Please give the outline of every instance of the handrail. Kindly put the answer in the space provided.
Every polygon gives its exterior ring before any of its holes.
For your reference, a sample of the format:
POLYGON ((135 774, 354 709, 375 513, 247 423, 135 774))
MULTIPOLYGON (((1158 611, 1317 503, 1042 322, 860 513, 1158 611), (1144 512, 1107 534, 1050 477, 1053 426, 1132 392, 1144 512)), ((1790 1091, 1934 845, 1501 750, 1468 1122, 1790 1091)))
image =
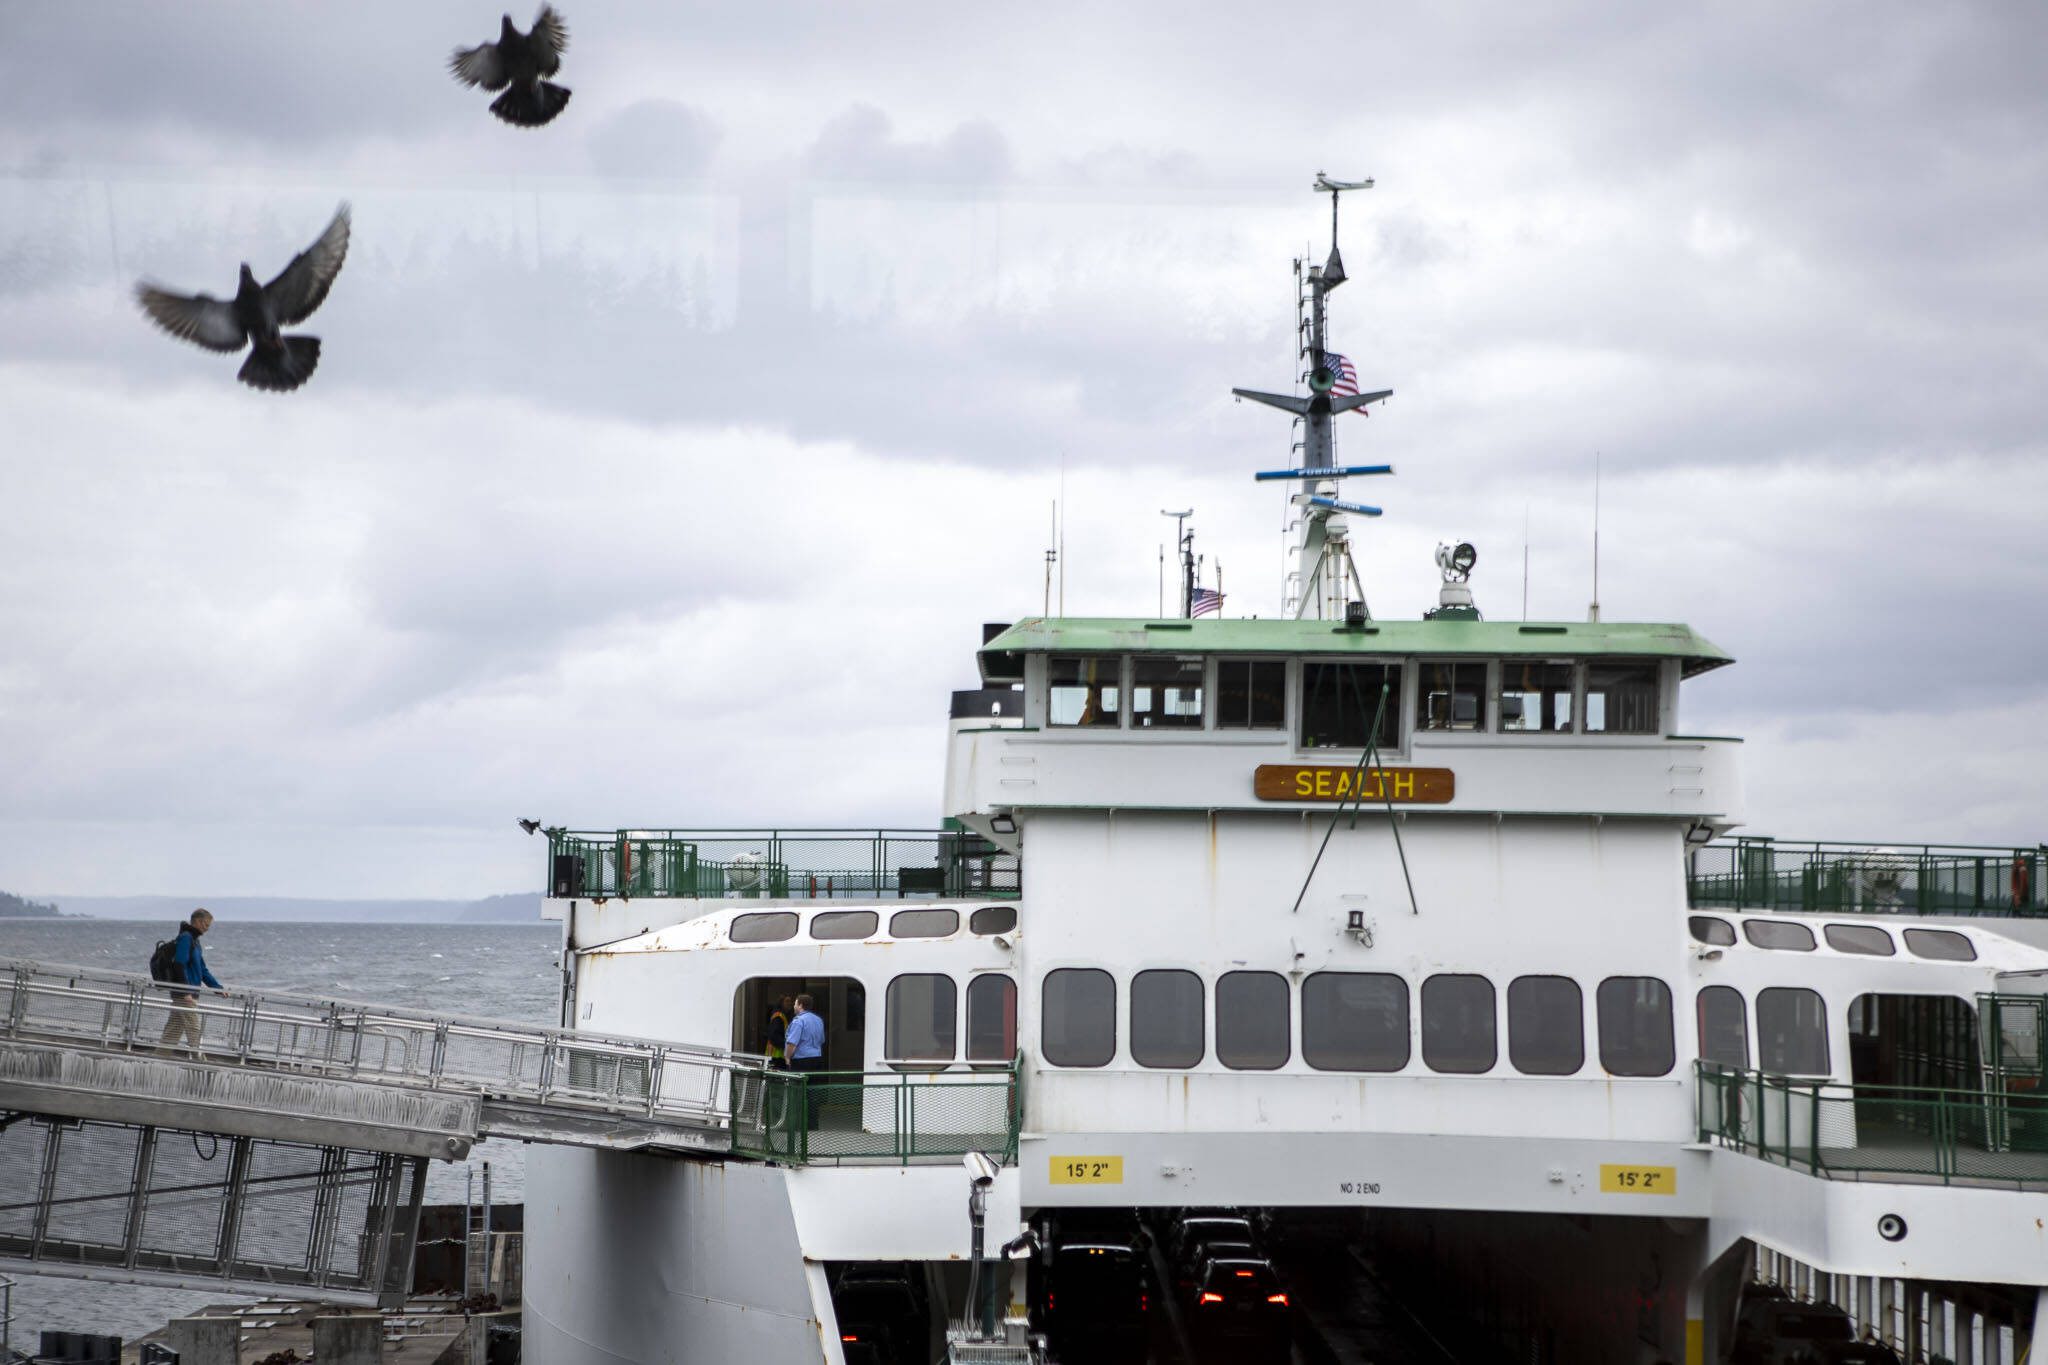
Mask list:
POLYGON ((2043 872, 2048 870, 2048 846, 1979 846, 1905 843, 1894 845, 1782 840, 1754 836, 1700 846, 1689 854, 1686 871, 1689 902, 1693 907, 1836 913, 1888 913, 2034 916, 2048 914, 2048 886, 2043 886, 2043 872))
POLYGON ((969 829, 876 829, 617 829, 603 832, 548 828, 548 893, 555 898, 876 898, 921 891, 957 896, 1015 897, 1021 891, 1018 858, 969 829))
POLYGON ((1021 1123, 1021 1057, 998 1069, 921 1071, 810 1072, 771 1070, 746 1082, 759 1095, 745 1106, 754 1121, 735 1129, 734 1152, 798 1166, 822 1161, 881 1160, 903 1163, 983 1151, 1005 1166, 1016 1164, 1021 1123))

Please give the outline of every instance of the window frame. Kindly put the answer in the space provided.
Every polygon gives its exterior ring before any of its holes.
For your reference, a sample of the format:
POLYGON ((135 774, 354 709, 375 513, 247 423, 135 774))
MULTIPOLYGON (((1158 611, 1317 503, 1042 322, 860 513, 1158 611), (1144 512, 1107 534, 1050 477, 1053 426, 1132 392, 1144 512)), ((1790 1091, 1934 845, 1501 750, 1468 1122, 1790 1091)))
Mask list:
POLYGON ((1128 677, 1127 656, 1122 654, 1075 652, 1043 655, 1044 723, 1047 729, 1088 731, 1109 730, 1121 731, 1128 728, 1128 677), (1058 721, 1054 715, 1053 692, 1054 686, 1075 686, 1079 684, 1056 684, 1053 679, 1054 664, 1063 660, 1106 661, 1114 666, 1114 683, 1117 705, 1114 721, 1058 721))
POLYGON ((861 941, 874 937, 880 933, 880 915, 877 910, 842 910, 820 911, 813 914, 806 926, 807 936, 814 941, 823 942, 861 941), (858 921, 864 917, 870 922, 866 933, 854 934, 819 934, 817 926, 822 921, 858 921))
POLYGON ((1488 711, 1495 701, 1492 680, 1497 676, 1490 659, 1452 656, 1416 656, 1410 660, 1415 676, 1412 711, 1409 721, 1410 733, 1435 736, 1492 733, 1488 711), (1452 716, 1455 720, 1456 700, 1459 694, 1457 678, 1460 670, 1477 668, 1480 678, 1477 694, 1477 713, 1475 722, 1468 726, 1449 725, 1435 726, 1426 724, 1425 710, 1429 694, 1427 672, 1434 667, 1451 669, 1452 716))
POLYGON ((1113 974, 1099 966, 1057 966, 1046 971, 1040 980, 1039 1041, 1041 1058, 1046 1064, 1064 1069, 1103 1069, 1116 1060, 1119 1048, 1118 1029, 1118 982, 1113 974), (1046 1026, 1055 1016, 1047 1004, 1046 996, 1055 978, 1071 973, 1090 978, 1099 977, 1108 984, 1108 1049, 1100 1061, 1061 1061, 1053 1056, 1053 1048, 1047 1038, 1046 1026))
POLYGON ((1285 974, 1268 970, 1241 968, 1220 974, 1210 988, 1211 1027, 1212 1047, 1218 1063, 1233 1071, 1274 1071, 1284 1068, 1294 1056, 1293 988, 1285 974), (1234 1062, 1226 1053, 1223 1022, 1226 984, 1235 978, 1254 978, 1277 984, 1281 992, 1279 1017, 1284 1043, 1277 1061, 1234 1062))
POLYGON ((1740 939, 1732 922, 1717 915, 1689 913, 1687 924, 1689 936, 1696 942, 1709 947, 1720 948, 1736 946, 1740 939), (1713 937, 1711 931, 1703 933, 1701 929, 1702 925, 1713 926, 1727 933, 1725 941, 1713 937))
POLYGON ((1016 932, 1018 928, 1018 919, 1017 908, 1014 904, 980 906, 971 911, 968 917, 968 932, 972 935, 980 937, 991 937, 1002 934, 1016 932), (998 929, 985 929, 979 926, 983 916, 992 912, 1001 913, 1006 911, 1010 918, 1010 922, 1006 927, 998 929))
POLYGON ((1817 940, 1810 925, 1788 920, 1748 919, 1742 923, 1743 938, 1751 946, 1767 951, 1813 952, 1817 945, 1817 940), (1759 940, 1754 931, 1760 926, 1767 930, 1784 929, 1797 930, 1806 934, 1807 942, 1802 946, 1790 946, 1766 943, 1759 940))
POLYGON ((1530 1076, 1571 1076, 1583 1070, 1586 1062, 1585 1015, 1585 996, 1583 988, 1575 978, 1559 974, 1542 974, 1532 973, 1512 978, 1505 992, 1509 1064, 1518 1074, 1530 1076), (1528 984, 1561 982, 1571 988, 1575 1028, 1576 1060, 1568 1069, 1551 1066, 1539 1067, 1527 1065, 1517 1055, 1516 1000, 1517 988, 1528 984))
POLYGON ((1832 951, 1849 955, 1885 958, 1892 958, 1898 955, 1898 945, 1890 932, 1881 926, 1872 924, 1831 923, 1824 923, 1822 938, 1832 951), (1844 937, 1858 933, 1872 934, 1883 940, 1886 946, 1883 951, 1867 948, 1845 947, 1837 938, 1837 930, 1844 931, 1844 937))
POLYGON ((1487 975, 1475 972, 1445 972, 1433 974, 1423 980, 1419 992, 1420 1039, 1423 1064, 1433 1073, 1448 1075, 1483 1075, 1497 1069, 1500 1059, 1500 991, 1487 975), (1429 997, 1431 985, 1447 981, 1478 981, 1486 986, 1491 1007, 1487 1015, 1491 1048, 1488 1063, 1483 1066, 1444 1066, 1431 1059, 1431 1039, 1429 997))
MULTIPOLYGON (((1209 1052, 1209 990, 1200 973, 1184 967, 1149 967, 1134 972, 1127 983, 1129 1017, 1126 1023, 1127 1052, 1133 1064, 1149 1070, 1191 1070, 1207 1059, 1209 1052), (1141 1053, 1138 1026, 1141 1009, 1141 983, 1153 977, 1184 977, 1192 981, 1195 991, 1193 1019, 1196 1035, 1193 1057, 1188 1060, 1149 1060, 1141 1053)), ((1149 1053, 1153 1051, 1148 1043, 1143 1050, 1149 1053)))
POLYGON ((1546 656, 1511 656, 1496 660, 1490 697, 1494 720, 1493 733, 1509 736, 1572 736, 1581 733, 1581 710, 1585 677, 1584 660, 1575 658, 1563 659, 1546 656), (1522 727, 1508 728, 1502 707, 1511 669, 1517 665, 1564 669, 1569 677, 1568 699, 1571 712, 1570 722, 1560 730, 1544 730, 1522 727))
POLYGON ((1708 1029, 1706 1011, 1709 996, 1722 991, 1735 1000, 1735 1017, 1741 1026, 1742 1054, 1740 1060, 1732 1065, 1733 1070, 1749 1070, 1754 1052, 1752 1044, 1748 1000, 1738 987, 1722 983, 1711 983, 1700 988, 1695 997, 1696 1053, 1700 1060, 1727 1068, 1731 1063, 1708 1056, 1708 1029))
POLYGON ((1353 1074, 1389 1074, 1405 1070, 1415 1058, 1415 992, 1404 975, 1393 972, 1371 972, 1334 969, 1308 973, 1298 994, 1301 1018, 1299 1052, 1303 1062, 1313 1070, 1353 1074), (1310 1022, 1311 1016, 1310 985, 1323 977, 1360 977, 1394 982, 1400 989, 1401 1041, 1402 1047, 1400 1059, 1395 1065, 1374 1067, 1327 1065, 1316 1060, 1314 1053, 1322 1050, 1320 1040, 1312 1050, 1310 1022))
POLYGON ((960 933, 961 923, 958 908, 945 906, 926 906, 909 908, 893 911, 889 917, 888 934, 891 939, 903 941, 921 941, 948 938, 960 933), (919 915, 946 915, 952 918, 952 927, 940 933, 905 933, 897 930, 897 923, 904 918, 919 915))
POLYGON ((1579 662, 1577 717, 1579 735, 1629 739, 1659 738, 1669 732, 1670 718, 1665 693, 1666 668, 1664 659, 1656 656, 1621 655, 1582 658, 1579 662), (1607 708, 1603 697, 1603 726, 1596 730, 1591 726, 1590 704, 1594 694, 1592 673, 1599 668, 1647 668, 1651 675, 1655 715, 1649 729, 1618 729, 1608 723, 1607 708))
POLYGON ((1603 979, 1596 990, 1595 1006, 1600 1065, 1610 1076, 1647 1079, 1668 1076, 1675 1070, 1677 1058, 1674 995, 1670 983, 1657 976, 1634 976, 1617 974, 1603 979), (1640 988, 1645 984, 1652 985, 1662 992, 1663 1064, 1658 1070, 1626 1069, 1616 1066, 1609 1056, 1606 997, 1610 987, 1620 986, 1640 988))
POLYGON ((801 917, 796 910, 776 910, 772 911, 749 911, 737 915, 726 925, 726 939, 736 945, 769 944, 793 941, 802 930, 801 917), (759 921, 785 921, 789 924, 789 931, 772 937, 740 937, 738 931, 741 924, 759 921))
POLYGON ((1311 671, 1323 668, 1367 667, 1395 671, 1393 691, 1377 748, 1382 758, 1404 753, 1409 732, 1406 722, 1416 670, 1412 657, 1401 655, 1362 657, 1301 657, 1294 669, 1289 689, 1294 711, 1287 731, 1294 751, 1306 754, 1359 753, 1369 745, 1311 744, 1303 730, 1310 718, 1308 693, 1311 671))
POLYGON ((943 972, 904 972, 891 977, 884 991, 884 1020, 882 1058, 885 1065, 900 1071, 928 1071, 943 1070, 958 1060, 960 1049, 960 1020, 961 992, 958 984, 950 974, 943 972), (910 981, 941 981, 949 993, 948 1006, 942 1014, 935 1009, 930 1018, 934 1024, 951 1025, 946 1039, 947 1053, 927 1056, 903 1055, 899 1054, 897 1033, 898 987, 910 981))
POLYGON ((998 1069, 1008 1067, 1018 1055, 1021 1030, 1019 1007, 1020 990, 1017 978, 1005 971, 987 971, 972 974, 962 997, 961 1055, 969 1065, 978 1068, 998 1069), (999 982, 1007 988, 1008 1034, 1008 1055, 993 1057, 976 1056, 975 1009, 976 995, 985 994, 981 989, 983 982, 999 982))
MULTIPOLYGON (((1136 652, 1126 656, 1124 712, 1124 727, 1134 733, 1163 732, 1173 734, 1199 733, 1208 729, 1213 709, 1211 702, 1209 656, 1159 650, 1136 652), (1158 718, 1167 713, 1154 709, 1147 724, 1139 724, 1136 710, 1138 689, 1141 685, 1161 693, 1174 684, 1140 683, 1138 679, 1139 666, 1143 661, 1167 660, 1183 667, 1190 662, 1195 664, 1195 685, 1199 707, 1191 723, 1185 716, 1163 724, 1158 718)), ((1157 700, 1163 704, 1163 695, 1157 700)))
MULTIPOLYGON (((1284 656, 1248 655, 1213 655, 1212 680, 1208 694, 1214 701, 1209 707, 1209 729, 1213 731, 1257 735, 1289 732, 1291 721, 1290 709, 1291 677, 1290 659, 1284 656), (1232 664, 1242 664, 1250 671, 1266 665, 1280 669, 1279 694, 1279 721, 1272 725, 1251 724, 1248 704, 1246 724, 1231 724, 1224 721, 1222 670, 1232 664)), ((1246 698, 1256 695, 1252 685, 1252 673, 1247 671, 1246 698)))
POLYGON ((1753 1001, 1756 1066, 1759 1071, 1769 1075, 1806 1078, 1832 1076, 1833 1041, 1826 999, 1818 990, 1803 986, 1771 986, 1757 990, 1753 1001), (1807 996, 1818 1002, 1818 1008, 1821 1069, 1816 1071, 1798 1070, 1781 1070, 1765 1065, 1766 1034, 1764 1019, 1767 997, 1772 997, 1771 1004, 1774 1008, 1779 996, 1807 996))
POLYGON ((1960 931, 1923 926, 1910 926, 1902 929, 1900 936, 1909 955, 1920 960, 1950 962, 1975 962, 1979 958, 1973 939, 1960 931), (1923 951, 1923 942, 1945 942, 1951 940, 1959 941, 1967 955, 1958 955, 1923 951))

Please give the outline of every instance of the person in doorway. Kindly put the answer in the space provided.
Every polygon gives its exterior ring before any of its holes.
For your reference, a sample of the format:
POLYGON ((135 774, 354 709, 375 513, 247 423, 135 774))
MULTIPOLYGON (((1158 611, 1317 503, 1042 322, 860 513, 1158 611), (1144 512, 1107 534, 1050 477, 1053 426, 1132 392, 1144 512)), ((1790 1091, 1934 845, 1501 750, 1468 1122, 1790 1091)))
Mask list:
POLYGON ((209 930, 214 918, 209 911, 199 907, 180 927, 172 954, 171 1007, 160 1041, 164 1047, 183 1045, 194 1051, 199 1051, 203 1022, 197 1009, 197 988, 204 986, 216 990, 225 989, 206 966, 199 939, 209 930))
POLYGON ((785 994, 770 1012, 765 1031, 765 1051, 771 1069, 787 1069, 786 1041, 789 1022, 794 1012, 793 998, 785 994))
MULTIPOLYGON (((824 1068, 823 1050, 825 1039, 823 1021, 815 1012, 813 998, 806 993, 797 995, 794 1000, 795 1016, 789 1022, 786 1038, 786 1055, 788 1068, 799 1073, 821 1073, 824 1068)), ((815 1127, 818 1105, 816 1090, 806 1085, 806 1127, 815 1127)))

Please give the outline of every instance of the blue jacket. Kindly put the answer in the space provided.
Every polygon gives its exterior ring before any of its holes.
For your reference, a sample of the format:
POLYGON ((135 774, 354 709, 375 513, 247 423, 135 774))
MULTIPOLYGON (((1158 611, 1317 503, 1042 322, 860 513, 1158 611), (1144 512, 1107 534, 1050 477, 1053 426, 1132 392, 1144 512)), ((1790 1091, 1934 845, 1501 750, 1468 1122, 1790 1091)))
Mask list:
POLYGON ((824 1039, 823 1021, 815 1013, 801 1012, 787 1024, 786 1043, 789 1057, 793 1059, 803 1059, 821 1056, 824 1039))
POLYGON ((181 927, 175 946, 173 961, 187 984, 197 987, 203 985, 219 990, 225 989, 207 968, 199 941, 187 925, 181 927))

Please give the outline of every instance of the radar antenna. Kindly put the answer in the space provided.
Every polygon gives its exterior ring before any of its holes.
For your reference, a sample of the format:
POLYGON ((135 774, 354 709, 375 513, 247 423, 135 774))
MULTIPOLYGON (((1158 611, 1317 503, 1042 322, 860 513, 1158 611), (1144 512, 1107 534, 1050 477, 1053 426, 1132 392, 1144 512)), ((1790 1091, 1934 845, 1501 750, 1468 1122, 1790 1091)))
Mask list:
POLYGON ((1307 396, 1234 388, 1232 394, 1291 413, 1302 427, 1301 458, 1295 468, 1259 473, 1258 479, 1298 478, 1302 484, 1290 500, 1300 514, 1286 609, 1298 618, 1346 619, 1350 603, 1364 604, 1364 591, 1351 556, 1345 514, 1379 517, 1380 508, 1337 500, 1335 480, 1345 477, 1393 473, 1391 465, 1336 467, 1331 418, 1391 397, 1392 389, 1360 392, 1351 363, 1326 344, 1326 295, 1347 279, 1338 244, 1338 206, 1342 192, 1373 188, 1374 180, 1337 181, 1318 171, 1313 189, 1331 195, 1332 225, 1329 257, 1320 267, 1296 260, 1299 355, 1309 391, 1307 396))

